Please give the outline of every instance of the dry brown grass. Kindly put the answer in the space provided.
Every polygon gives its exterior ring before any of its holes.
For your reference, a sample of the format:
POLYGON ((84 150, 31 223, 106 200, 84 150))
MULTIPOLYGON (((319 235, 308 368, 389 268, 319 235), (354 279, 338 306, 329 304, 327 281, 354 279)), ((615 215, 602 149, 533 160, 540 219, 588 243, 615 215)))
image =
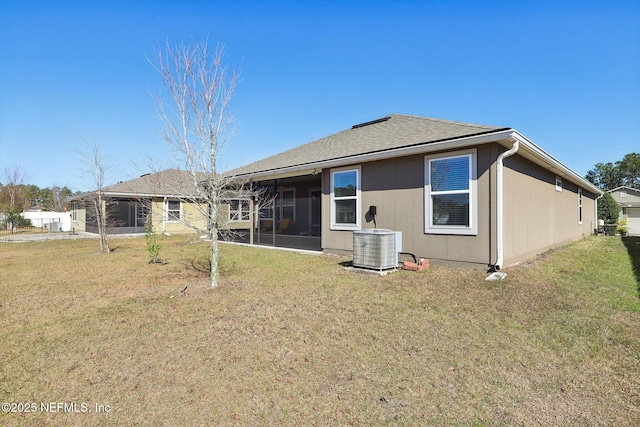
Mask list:
POLYGON ((637 425, 640 421, 640 313, 636 278, 627 248, 616 238, 590 238, 549 254, 535 264, 508 270, 507 280, 487 283, 483 272, 437 267, 422 273, 398 272, 384 277, 346 272, 337 257, 304 255, 247 247, 223 246, 221 287, 211 290, 206 277, 191 266, 207 252, 202 246, 174 237, 165 240, 161 257, 170 261, 167 265, 149 264, 143 239, 116 240, 114 254, 97 255, 95 240, 12 244, 0 243, 0 402, 36 402, 37 413, 0 413, 1 425, 577 425, 637 425), (39 405, 47 402, 87 403, 88 413, 44 413, 39 405), (95 403, 110 406, 109 413, 95 413, 95 403))

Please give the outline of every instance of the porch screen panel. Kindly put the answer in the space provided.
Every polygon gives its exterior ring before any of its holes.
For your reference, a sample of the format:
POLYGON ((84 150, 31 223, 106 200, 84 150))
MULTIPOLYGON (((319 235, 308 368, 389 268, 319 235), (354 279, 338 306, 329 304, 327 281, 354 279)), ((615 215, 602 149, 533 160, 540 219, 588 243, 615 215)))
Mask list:
POLYGON ((287 218, 292 221, 296 221, 295 214, 295 189, 285 189, 280 192, 280 209, 281 213, 280 218, 283 219, 287 218))
POLYGON ((144 199, 137 203, 136 210, 136 226, 144 226, 147 222, 151 223, 150 219, 151 209, 150 210, 151 203, 151 199, 144 199))

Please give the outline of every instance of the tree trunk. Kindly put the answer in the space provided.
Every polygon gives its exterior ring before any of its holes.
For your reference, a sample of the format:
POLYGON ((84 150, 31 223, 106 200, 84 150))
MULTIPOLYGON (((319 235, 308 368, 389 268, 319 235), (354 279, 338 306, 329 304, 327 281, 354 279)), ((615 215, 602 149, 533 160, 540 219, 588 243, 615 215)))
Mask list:
POLYGON ((215 233, 212 238, 211 247, 211 273, 210 277, 211 281, 211 287, 217 287, 218 283, 219 271, 218 261, 219 255, 219 251, 217 234, 217 230, 215 230, 215 233))
POLYGON ((96 219, 98 231, 100 242, 100 253, 109 253, 110 251, 107 233, 107 220, 106 205, 102 197, 98 196, 93 202, 96 213, 96 219))
POLYGON ((98 201, 94 199, 92 202, 94 207, 96 218, 96 225, 98 229, 99 238, 100 242, 100 250, 101 254, 104 251, 102 234, 101 225, 101 209, 99 201, 98 201))
POLYGON ((211 281, 211 287, 217 287, 219 275, 219 256, 218 233, 218 224, 217 220, 218 210, 218 201, 217 194, 213 193, 212 196, 212 201, 210 210, 209 225, 211 244, 211 273, 210 277, 211 281))

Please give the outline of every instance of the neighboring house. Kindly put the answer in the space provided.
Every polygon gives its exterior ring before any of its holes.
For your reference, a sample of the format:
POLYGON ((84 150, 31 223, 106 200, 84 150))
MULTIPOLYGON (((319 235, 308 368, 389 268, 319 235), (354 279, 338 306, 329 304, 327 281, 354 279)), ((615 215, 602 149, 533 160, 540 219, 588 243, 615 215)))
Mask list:
POLYGON ((38 207, 33 207, 21 213, 23 217, 31 221, 32 226, 37 227, 41 227, 53 232, 57 231, 61 231, 65 232, 72 231, 71 213, 67 212, 44 211, 38 207))
MULTIPOLYGON (((230 176, 251 180, 254 186, 264 188, 267 194, 275 197, 275 203, 257 208, 253 228, 249 222, 242 240, 259 244, 347 253, 353 250, 353 231, 374 227, 402 231, 402 250, 427 258, 476 266, 504 267, 532 257, 552 247, 581 238, 592 233, 595 227, 595 198, 603 192, 581 177, 512 128, 479 125, 413 116, 393 114, 337 133, 229 172, 230 176)), ((254 202, 236 205, 236 218, 248 220, 254 202)))
MULTIPOLYGON (((146 223, 152 223, 158 232, 179 233, 206 231, 206 221, 198 206, 194 179, 191 173, 181 170, 170 169, 143 176, 103 188, 103 193, 108 202, 102 207, 108 211, 108 233, 144 233, 146 223)), ((87 200, 88 193, 71 198, 71 209, 72 227, 77 231, 97 232, 97 225, 91 204, 87 200)))
POLYGON ((619 221, 627 221, 628 234, 636 234, 640 235, 640 190, 625 186, 622 186, 608 191, 612 196, 614 200, 618 203, 620 209, 619 214, 619 221))

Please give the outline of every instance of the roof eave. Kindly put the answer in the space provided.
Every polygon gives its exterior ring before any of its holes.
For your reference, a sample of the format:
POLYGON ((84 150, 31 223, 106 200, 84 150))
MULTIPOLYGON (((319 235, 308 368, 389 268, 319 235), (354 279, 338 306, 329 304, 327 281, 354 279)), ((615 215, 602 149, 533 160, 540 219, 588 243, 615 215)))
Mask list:
POLYGON ((599 188, 573 171, 568 167, 541 148, 523 135, 513 129, 512 137, 519 140, 521 145, 518 154, 522 155, 537 164, 561 177, 565 178, 573 182, 597 195, 602 195, 604 191, 599 188))
POLYGON ((640 190, 635 188, 624 185, 622 186, 620 186, 606 191, 610 193, 618 190, 623 189, 631 190, 635 192, 639 192, 640 194, 640 190))
POLYGON ((576 173, 516 130, 507 128, 491 132, 435 142, 431 142, 393 149, 310 163, 296 165, 251 173, 237 175, 255 180, 266 179, 275 179, 301 175, 313 174, 324 168, 331 168, 345 166, 357 163, 367 162, 411 155, 465 148, 495 142, 510 147, 508 143, 516 140, 520 141, 520 149, 518 153, 548 170, 575 183, 597 195, 602 195, 603 191, 576 173))
MULTIPOLYGON (((150 193, 118 192, 114 192, 104 191, 103 195, 107 197, 129 198, 133 199, 152 198, 168 198, 191 199, 197 199, 201 197, 195 195, 190 195, 167 193, 150 193)), ((77 195, 73 196, 67 200, 69 201, 80 200, 88 198, 90 195, 95 193, 95 191, 90 191, 77 195)))
POLYGON ((309 174, 324 168, 340 167, 356 163, 367 162, 430 152, 461 148, 497 141, 503 139, 509 138, 513 130, 508 129, 495 132, 486 133, 459 138, 451 139, 435 142, 431 142, 387 150, 360 154, 351 156, 296 165, 280 168, 237 175, 244 177, 250 177, 255 180, 258 179, 271 179, 282 177, 309 174))

